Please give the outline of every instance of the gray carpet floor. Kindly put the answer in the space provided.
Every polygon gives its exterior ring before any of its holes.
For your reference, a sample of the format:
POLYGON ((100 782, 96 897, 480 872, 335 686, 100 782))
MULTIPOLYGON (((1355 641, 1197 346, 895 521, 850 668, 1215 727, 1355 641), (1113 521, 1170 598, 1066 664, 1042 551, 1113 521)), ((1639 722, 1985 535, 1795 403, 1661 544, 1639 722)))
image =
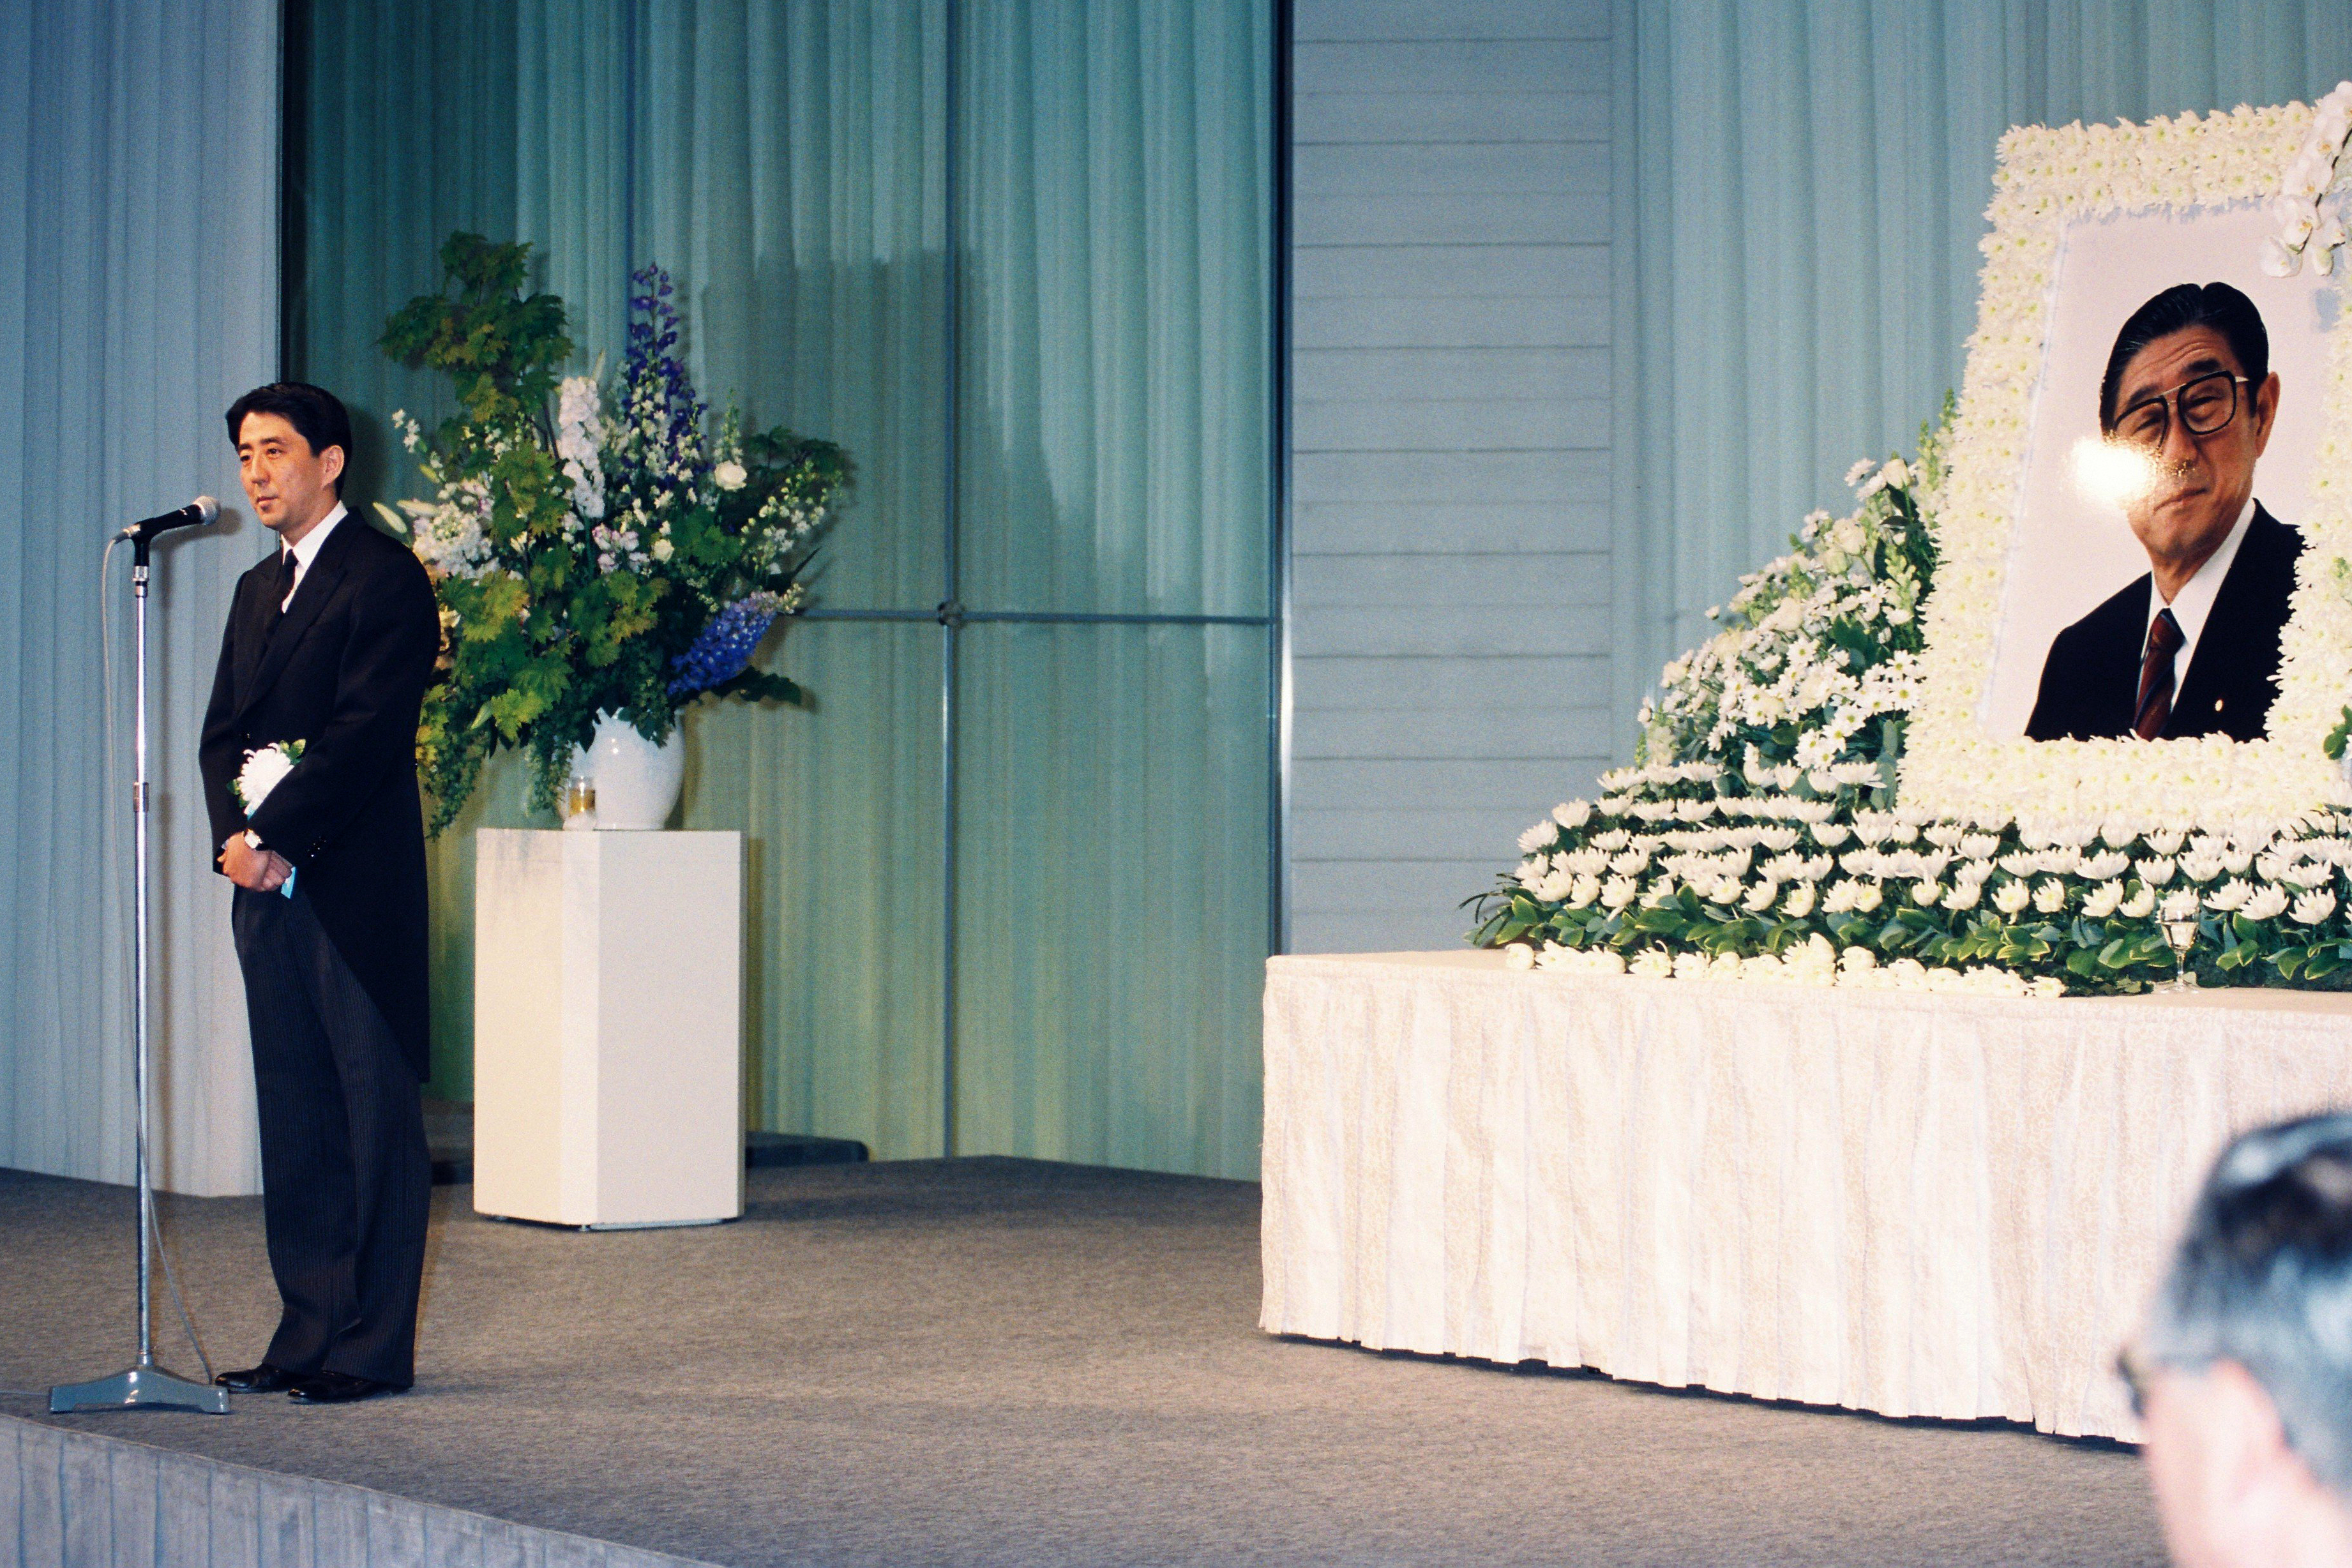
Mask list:
MULTIPOLYGON (((2009 1426, 1907 1422, 1265 1337, 1257 1331, 1257 1190, 1251 1185, 990 1159, 752 1172, 746 1219, 713 1229, 585 1235, 477 1220, 467 1187, 439 1189, 415 1392, 342 1409, 248 1397, 226 1418, 140 1413, 55 1417, 58 1423, 729 1564, 2158 1564, 2163 1559, 2137 1458, 2116 1445, 2057 1441, 2009 1426)), ((0 1387, 20 1392, 118 1370, 131 1348, 130 1197, 122 1189, 0 1172, 0 1387)), ((163 1200, 180 1276, 216 1365, 253 1360, 274 1320, 257 1200, 163 1200)), ((166 1364, 195 1369, 166 1300, 158 1342, 166 1364)), ((13 1392, 0 1410, 49 1421, 37 1394, 13 1392)))

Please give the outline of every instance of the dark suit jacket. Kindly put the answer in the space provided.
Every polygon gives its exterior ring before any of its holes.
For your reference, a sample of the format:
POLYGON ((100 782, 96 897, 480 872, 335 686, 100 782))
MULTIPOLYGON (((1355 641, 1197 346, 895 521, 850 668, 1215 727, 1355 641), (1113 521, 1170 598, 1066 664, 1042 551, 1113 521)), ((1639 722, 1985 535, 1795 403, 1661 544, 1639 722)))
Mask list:
MULTIPOLYGON (((2302 536, 2258 507, 2214 601, 2160 739, 2224 734, 2242 741, 2263 738, 2276 689, 2282 629, 2287 621, 2302 536)), ((2133 733, 2152 574, 2144 574, 2056 637, 2048 654, 2027 734, 2034 740, 2120 738, 2133 733)))
POLYGON ((439 644, 438 616, 428 576, 410 550, 349 513, 326 539, 284 615, 278 614, 279 572, 275 553, 245 574, 237 584, 198 752, 215 847, 248 826, 298 869, 298 896, 308 899, 330 940, 388 1022, 420 1079, 428 1076, 426 871, 415 750, 422 699, 433 674, 439 644), (249 750, 296 738, 306 742, 300 763, 272 790, 249 824, 230 788, 249 750))

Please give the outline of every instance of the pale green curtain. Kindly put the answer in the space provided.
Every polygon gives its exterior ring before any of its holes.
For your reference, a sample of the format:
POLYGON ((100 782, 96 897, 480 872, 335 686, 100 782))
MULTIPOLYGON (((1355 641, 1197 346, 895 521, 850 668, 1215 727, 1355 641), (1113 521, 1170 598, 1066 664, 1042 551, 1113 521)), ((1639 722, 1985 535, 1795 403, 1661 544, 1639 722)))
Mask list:
POLYGON ((1854 459, 1906 448, 1961 376, 1998 136, 2011 124, 2126 119, 2311 98, 2352 73, 2352 8, 2338 0, 2014 0, 1644 1, 1620 8, 1632 45, 1618 99, 1621 338, 1636 346, 1619 361, 1620 442, 1632 455, 1621 476, 1615 562, 1617 704, 1626 726, 1664 659, 1706 636, 1704 608, 1728 596, 1738 576, 1778 553, 1804 511, 1844 499, 1839 479, 1854 459))
MULTIPOLYGON (((750 1089, 754 1124, 864 1139, 882 1156, 936 1153, 942 1145, 946 966, 957 969, 958 1152, 1032 1153, 1241 1175, 1255 1173, 1256 984, 1266 941, 1266 630, 1261 624, 1036 626, 977 619, 951 637, 932 616, 950 591, 975 616, 1036 611, 1263 617, 1265 613, 1270 12, 1262 0, 1034 7, 1009 0, 769 4, 483 2, 468 25, 483 54, 463 80, 513 81, 511 187, 450 145, 386 157, 442 171, 432 205, 348 205, 338 222, 438 238, 450 211, 491 209, 510 187, 514 232, 542 246, 545 286, 572 301, 583 363, 619 353, 628 268, 655 259, 678 277, 690 357, 706 395, 850 448, 858 474, 816 584, 819 617, 792 623, 764 657, 814 693, 813 710, 709 708, 691 715, 686 826, 742 828, 751 837, 750 1089), (941 658, 959 648, 959 876, 951 944, 943 874, 941 658), (961 452, 961 563, 950 583, 950 452, 961 452), (950 247, 961 272, 961 354, 949 363, 950 247)), ((513 774, 491 777, 457 833, 436 847, 436 1089, 470 1092, 470 826, 521 819, 513 774)), ((341 342, 356 353, 383 310, 417 289, 359 279, 339 305, 341 342)), ((320 37, 333 9, 383 26, 391 0, 317 0, 320 37)), ((426 79, 415 73, 373 89, 396 102, 426 79)))
MULTIPOLYGON (((965 6, 963 184, 966 214, 961 600, 976 611, 1265 616, 1271 19, 1264 5, 999 4, 965 6)), ((961 639, 966 710, 959 820, 960 1147, 1243 1177, 1256 1174, 1258 1000, 1267 934, 1266 631, 1263 626, 976 622, 961 639)))
POLYGON ((152 624, 155 1124, 158 1179, 179 1190, 215 1194, 257 1190, 251 1067, 224 881, 214 874, 194 748, 235 578, 270 544, 246 510, 221 415, 238 394, 273 375, 278 351, 276 167, 279 9, 273 0, 91 0, 73 6, 0 6, 0 713, 11 768, 0 805, 11 870, 0 906, 0 1165, 118 1182, 131 1175, 129 969, 129 549, 117 550, 110 584, 116 679, 111 770, 101 679, 100 550, 114 529, 211 492, 225 503, 218 525, 173 535, 155 551, 152 624))

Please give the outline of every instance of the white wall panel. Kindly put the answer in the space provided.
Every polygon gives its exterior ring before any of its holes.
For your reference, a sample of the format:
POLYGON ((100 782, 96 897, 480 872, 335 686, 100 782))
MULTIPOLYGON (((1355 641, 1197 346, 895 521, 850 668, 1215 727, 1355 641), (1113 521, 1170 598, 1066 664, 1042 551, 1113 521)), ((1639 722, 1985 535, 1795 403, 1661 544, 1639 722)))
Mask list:
POLYGON ((1510 861, 1518 830, 1607 764, 1609 742, 1612 369, 1617 310, 1611 227, 1611 7, 1602 0, 1463 0, 1454 4, 1302 0, 1295 14, 1293 327, 1293 946, 1302 951, 1428 947, 1456 942, 1468 921, 1456 903, 1510 861))

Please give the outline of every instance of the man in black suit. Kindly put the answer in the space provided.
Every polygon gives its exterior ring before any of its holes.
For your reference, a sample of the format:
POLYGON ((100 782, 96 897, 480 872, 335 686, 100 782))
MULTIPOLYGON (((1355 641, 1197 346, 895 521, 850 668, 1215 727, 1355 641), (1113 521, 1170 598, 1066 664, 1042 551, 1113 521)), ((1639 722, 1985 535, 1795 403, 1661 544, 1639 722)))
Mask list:
POLYGON ((2268 368, 2268 336, 2256 306, 2239 289, 2218 282, 2171 287, 2142 305, 2118 332, 2101 386, 2100 422, 2106 440, 2139 458, 2145 482, 2123 500, 2126 518, 2150 559, 2151 570, 2058 635, 2049 650, 2027 733, 2033 740, 2226 735, 2242 741, 2262 738, 2273 700, 2302 536, 2273 517, 2252 495, 2254 471, 2276 419, 2281 379, 2268 368))
POLYGON ((238 580, 201 740, 200 761, 219 869, 234 882, 233 931, 246 985, 257 1081, 268 1256, 284 1310, 261 1363, 215 1380, 236 1392, 288 1392, 299 1403, 340 1403, 410 1386, 431 1184, 418 1093, 427 1069, 425 861, 414 747, 421 704, 439 650, 439 620, 428 576, 410 551, 344 510, 339 493, 352 439, 347 412, 329 392, 302 384, 275 384, 245 395, 226 414, 248 498, 280 547, 238 580), (304 743, 299 761, 248 816, 230 787, 254 750, 293 740, 304 743))

